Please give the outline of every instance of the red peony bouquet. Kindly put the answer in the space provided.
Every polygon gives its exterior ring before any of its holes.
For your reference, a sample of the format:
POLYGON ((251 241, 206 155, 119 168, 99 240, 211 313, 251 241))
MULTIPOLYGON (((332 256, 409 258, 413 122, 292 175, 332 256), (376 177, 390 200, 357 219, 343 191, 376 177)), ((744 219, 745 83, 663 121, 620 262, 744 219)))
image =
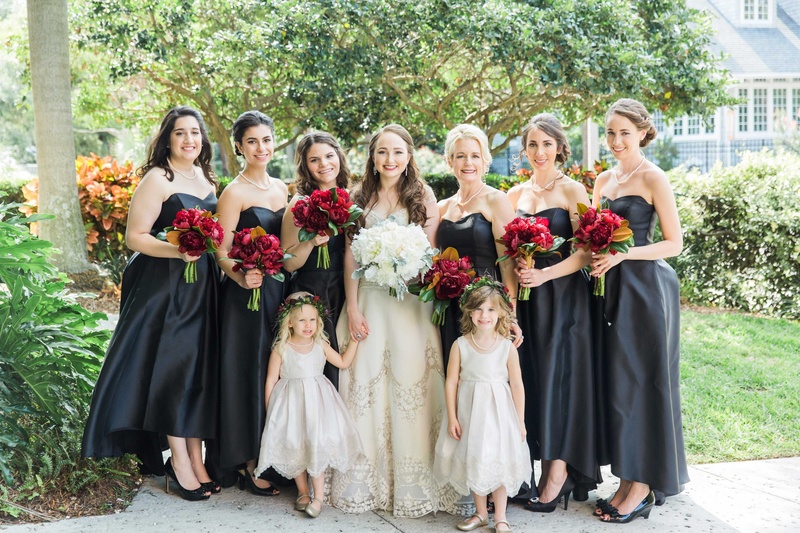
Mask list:
MULTIPOLYGON (((234 233, 233 243, 227 257, 236 262, 232 271, 246 270, 257 268, 278 281, 284 281, 284 275, 281 271, 283 262, 292 256, 282 250, 279 238, 272 234, 268 234, 260 225, 253 228, 246 228, 234 233)), ((260 308, 260 298, 261 292, 260 287, 252 289, 247 308, 257 312, 260 308)))
POLYGON ((421 282, 413 284, 409 287, 409 291, 418 295, 419 300, 425 302, 434 301, 434 309, 431 320, 434 325, 443 325, 446 309, 450 306, 451 299, 460 297, 466 287, 476 275, 471 261, 468 256, 460 258, 455 248, 449 247, 440 254, 434 256, 432 268, 425 273, 421 282))
MULTIPOLYGON (((345 227, 353 225, 362 213, 362 209, 350 200, 349 193, 340 187, 327 190, 314 190, 310 196, 301 197, 292 209, 294 225, 300 228, 299 241, 304 242, 314 239, 318 235, 336 236, 345 227)), ((320 248, 317 259, 317 268, 330 268, 330 259, 327 244, 322 244, 320 248)))
MULTIPOLYGON (((160 234, 168 242, 179 247, 179 251, 198 258, 204 253, 211 253, 216 252, 223 239, 224 230, 211 212, 197 208, 191 208, 178 211, 171 227, 165 228, 164 233, 160 234)), ((187 262, 184 272, 185 283, 194 283, 197 279, 196 262, 187 262)))
MULTIPOLYGON (((594 254, 607 254, 626 253, 633 244, 633 232, 629 229, 627 220, 614 213, 610 209, 592 208, 578 202, 577 209, 579 220, 579 226, 570 241, 574 243, 576 248, 590 251, 594 254)), ((603 275, 595 279, 593 295, 604 296, 605 282, 605 273, 603 275)))
MULTIPOLYGON (((497 259, 498 263, 508 259, 524 258, 527 268, 532 268, 534 257, 543 257, 555 254, 560 255, 558 249, 566 240, 562 237, 552 235, 549 229, 549 220, 544 217, 517 217, 504 227, 505 232, 501 239, 495 241, 507 246, 503 256, 497 259)), ((530 287, 521 287, 518 294, 518 300, 528 300, 530 296, 530 287)))

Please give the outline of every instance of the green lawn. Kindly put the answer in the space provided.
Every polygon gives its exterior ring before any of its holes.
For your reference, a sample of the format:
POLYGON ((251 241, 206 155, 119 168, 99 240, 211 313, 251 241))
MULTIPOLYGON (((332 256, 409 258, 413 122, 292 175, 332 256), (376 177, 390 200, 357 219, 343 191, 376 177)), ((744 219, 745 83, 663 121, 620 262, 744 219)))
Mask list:
POLYGON ((793 456, 800 456, 800 323, 727 312, 704 313, 683 309, 681 319, 681 375, 684 436, 688 460, 691 464, 793 456))

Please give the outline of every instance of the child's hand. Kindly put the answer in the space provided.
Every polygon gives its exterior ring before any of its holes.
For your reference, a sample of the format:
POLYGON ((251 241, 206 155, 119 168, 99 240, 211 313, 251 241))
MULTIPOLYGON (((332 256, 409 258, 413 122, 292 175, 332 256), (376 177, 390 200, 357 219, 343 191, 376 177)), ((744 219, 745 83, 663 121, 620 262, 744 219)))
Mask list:
POLYGON ((449 423, 448 428, 449 435, 456 440, 460 440, 461 435, 462 431, 460 424, 457 420, 454 420, 449 423))
POLYGON ((527 431, 524 422, 520 424, 521 426, 521 439, 524 443, 526 441, 527 431))

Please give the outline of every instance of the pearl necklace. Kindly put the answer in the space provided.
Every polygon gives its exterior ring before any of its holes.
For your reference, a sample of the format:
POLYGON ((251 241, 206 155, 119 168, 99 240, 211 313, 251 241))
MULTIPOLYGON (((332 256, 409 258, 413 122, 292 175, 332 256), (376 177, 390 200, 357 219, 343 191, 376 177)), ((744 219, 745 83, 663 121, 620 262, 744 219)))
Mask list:
POLYGON ((300 347, 307 347, 313 345, 315 341, 314 341, 313 337, 310 342, 306 344, 300 344, 294 343, 287 339, 286 342, 291 345, 293 346, 300 347))
POLYGON ((171 161, 168 160, 168 165, 172 171, 180 175, 186 179, 189 180, 193 180, 197 177, 196 168, 193 164, 192 167, 192 173, 191 177, 190 177, 177 169, 172 165, 171 161))
POLYGON ((473 333, 470 333, 470 337, 474 345, 478 348, 483 351, 488 351, 492 350, 495 346, 499 337, 496 333, 492 345, 488 348, 486 348, 482 346, 475 341, 473 333))
POLYGON ((563 172, 559 171, 559 174, 555 178, 551 180, 544 186, 540 186, 531 178, 531 186, 535 192, 539 192, 552 190, 554 187, 556 182, 564 176, 563 172))
POLYGON ((635 169, 629 173, 625 175, 624 179, 620 180, 618 176, 618 172, 616 168, 612 173, 617 184, 623 184, 629 180, 631 176, 639 170, 645 161, 646 159, 644 155, 642 155, 642 159, 635 169))
POLYGON ((265 186, 259 184, 254 182, 247 178, 248 177, 243 174, 243 172, 239 172, 238 176, 236 177, 241 177, 247 182, 259 189, 266 191, 267 190, 271 187, 272 183, 272 182, 269 176, 267 175, 268 184, 265 186))
MULTIPOLYGON (((459 206, 464 206, 477 196, 477 195, 481 193, 484 188, 486 187, 486 183, 483 183, 479 189, 471 196, 466 200, 464 201, 458 201, 457 199, 456 204, 459 206)), ((459 196, 461 196, 461 191, 459 188, 459 196)))

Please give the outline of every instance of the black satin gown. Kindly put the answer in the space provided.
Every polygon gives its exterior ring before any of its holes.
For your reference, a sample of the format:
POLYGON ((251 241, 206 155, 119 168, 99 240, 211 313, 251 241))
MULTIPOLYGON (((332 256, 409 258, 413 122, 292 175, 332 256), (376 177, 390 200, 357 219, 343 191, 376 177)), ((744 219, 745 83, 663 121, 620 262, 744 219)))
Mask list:
MULTIPOLYGON (((681 492, 685 483, 689 481, 683 441, 679 386, 679 346, 680 324, 679 285, 676 273, 664 260, 625 260, 607 272, 604 301, 602 368, 605 373, 601 380, 606 385, 598 397, 604 410, 603 447, 614 474, 620 478, 645 483, 669 496, 681 492)), ((652 245, 656 216, 655 207, 639 196, 623 196, 608 203, 612 211, 628 220, 637 247, 652 245)))
MULTIPOLYGON (((594 489, 600 477, 596 452, 595 402, 592 339, 592 325, 588 276, 582 269, 569 275, 558 278, 531 289, 529 300, 518 302, 518 319, 525 340, 519 348, 521 370, 526 394, 525 416, 528 442, 533 460, 562 460, 566 462, 569 474, 587 490, 594 489)), ((534 216, 547 218, 552 235, 570 239, 573 235, 570 213, 562 208, 549 208, 533 215, 517 210, 517 216, 526 217, 534 216)), ((568 258, 571 252, 571 243, 566 242, 558 249, 562 256, 554 255, 535 259, 535 268, 541 269, 555 265, 568 258)))
MULTIPOLYGON (((345 303, 344 280, 344 269, 345 235, 341 234, 329 238, 328 246, 331 266, 327 269, 317 268, 317 259, 320 247, 314 247, 305 264, 294 272, 289 282, 288 294, 300 291, 305 291, 321 297, 329 308, 330 315, 325 318, 324 328, 332 347, 338 351, 339 347, 335 329, 338 320, 345 303)), ((324 374, 338 390, 339 374, 339 369, 326 361, 324 374)))
MULTIPOLYGON (((474 213, 465 216, 456 221, 442 219, 438 227, 436 237, 438 249, 443 252, 447 247, 453 247, 458 251, 459 257, 469 256, 471 260, 477 276, 492 275, 495 279, 500 280, 500 273, 496 264, 497 256, 494 236, 492 232, 492 224, 480 213, 474 213)), ((462 315, 459 305, 459 299, 454 297, 446 310, 443 324, 440 328, 445 373, 448 365, 450 350, 454 342, 461 336, 460 323, 462 315)))
MULTIPOLYGON (((220 291, 220 370, 219 435, 217 441, 208 443, 206 464, 211 477, 218 480, 225 486, 232 484, 233 470, 241 464, 258 457, 266 413, 264 390, 268 364, 276 329, 276 314, 284 294, 284 284, 265 274, 261 288, 260 310, 252 311, 247 308, 252 289, 245 289, 228 277, 223 280, 220 291)), ((279 236, 284 209, 274 211, 261 207, 250 207, 240 213, 237 230, 261 226, 267 233, 279 236)))
MULTIPOLYGON (((82 452, 83 457, 108 457, 131 453, 138 455, 146 470, 157 475, 163 475, 162 445, 166 436, 207 438, 216 435, 218 390, 217 298, 219 271, 213 254, 204 254, 196 261, 197 281, 189 285, 184 280, 185 261, 179 259, 158 258, 135 253, 129 261, 123 275, 120 316, 109 346, 92 398, 90 412, 83 435, 82 452)), ((163 202, 160 214, 151 231, 154 236, 171 224, 180 209, 199 207, 214 212, 217 198, 211 192, 204 200, 185 193, 176 193, 163 202)))

